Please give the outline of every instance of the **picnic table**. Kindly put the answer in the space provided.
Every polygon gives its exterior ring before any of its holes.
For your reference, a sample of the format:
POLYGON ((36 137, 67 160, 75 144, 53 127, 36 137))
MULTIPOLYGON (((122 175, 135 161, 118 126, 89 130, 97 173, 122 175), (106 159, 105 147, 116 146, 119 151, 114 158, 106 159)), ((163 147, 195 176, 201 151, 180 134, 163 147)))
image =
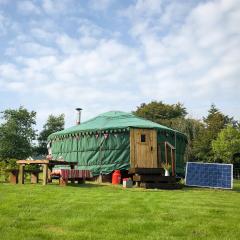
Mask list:
MULTIPOLYGON (((19 170, 17 169, 8 169, 5 171, 9 173, 9 182, 13 184, 17 184, 18 182, 19 170)), ((26 173, 30 173, 31 177, 31 183, 38 183, 40 170, 25 170, 26 173)))
POLYGON ((55 160, 50 160, 46 159, 44 160, 18 160, 17 163, 19 166, 19 173, 18 171, 19 178, 19 182, 20 184, 24 184, 24 180, 25 166, 30 164, 33 165, 35 164, 44 166, 43 167, 43 185, 46 185, 48 182, 48 180, 51 180, 51 172, 53 167, 59 165, 70 166, 71 169, 75 169, 74 168, 77 164, 77 162, 71 162, 55 160))

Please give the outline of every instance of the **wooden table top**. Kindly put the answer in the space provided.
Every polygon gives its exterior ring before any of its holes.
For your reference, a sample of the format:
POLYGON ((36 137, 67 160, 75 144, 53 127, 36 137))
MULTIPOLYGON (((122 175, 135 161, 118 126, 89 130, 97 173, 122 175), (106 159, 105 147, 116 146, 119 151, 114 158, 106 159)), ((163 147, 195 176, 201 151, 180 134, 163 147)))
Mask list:
POLYGON ((18 159, 17 164, 41 164, 56 165, 77 165, 77 162, 69 162, 65 161, 53 160, 43 159, 45 160, 19 160, 18 159))

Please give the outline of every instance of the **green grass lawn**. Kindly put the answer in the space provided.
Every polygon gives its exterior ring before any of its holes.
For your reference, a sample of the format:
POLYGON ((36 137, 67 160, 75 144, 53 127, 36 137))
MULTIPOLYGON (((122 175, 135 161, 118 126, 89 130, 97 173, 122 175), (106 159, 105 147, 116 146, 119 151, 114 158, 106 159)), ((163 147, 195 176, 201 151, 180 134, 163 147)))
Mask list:
POLYGON ((233 239, 240 239, 240 182, 235 182, 234 191, 222 190, 187 188, 180 190, 158 190, 124 189, 120 187, 89 184, 63 187, 53 184, 47 186, 26 184, 22 186, 20 185, 0 184, 0 239, 5 240, 12 239, 16 240, 53 239, 131 239, 233 239))

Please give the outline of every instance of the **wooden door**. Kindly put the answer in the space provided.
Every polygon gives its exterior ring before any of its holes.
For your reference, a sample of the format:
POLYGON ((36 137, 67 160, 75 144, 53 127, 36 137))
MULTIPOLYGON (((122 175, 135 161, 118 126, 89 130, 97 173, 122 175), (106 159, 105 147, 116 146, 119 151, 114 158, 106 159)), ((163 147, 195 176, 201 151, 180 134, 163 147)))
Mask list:
POLYGON ((152 129, 131 129, 130 132, 130 147, 131 149, 130 154, 131 164, 131 168, 157 168, 158 163, 157 162, 157 131, 152 129))

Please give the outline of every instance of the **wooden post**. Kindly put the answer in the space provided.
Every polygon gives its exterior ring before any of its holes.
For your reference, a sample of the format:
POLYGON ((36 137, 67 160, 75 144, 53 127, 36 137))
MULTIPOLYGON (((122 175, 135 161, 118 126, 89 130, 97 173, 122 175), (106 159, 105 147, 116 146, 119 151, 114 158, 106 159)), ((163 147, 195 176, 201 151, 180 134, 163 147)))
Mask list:
POLYGON ((48 181, 48 164, 43 164, 43 185, 46 185, 48 181))
POLYGON ((161 161, 162 163, 161 158, 161 144, 158 144, 157 147, 157 164, 158 162, 157 167, 160 168, 161 168, 161 161))
POLYGON ((24 174, 25 164, 20 164, 19 167, 19 184, 24 184, 24 174))
POLYGON ((168 162, 168 158, 167 147, 167 143, 165 141, 165 161, 166 165, 168 162))
POLYGON ((52 172, 49 166, 48 168, 48 183, 51 183, 52 182, 51 173, 52 172))
POLYGON ((97 182, 100 183, 102 183, 103 182, 102 175, 101 173, 97 178, 97 182))
POLYGON ((172 162, 172 176, 175 176, 175 151, 177 150, 173 149, 173 153, 172 162))
MULTIPOLYGON (((72 171, 74 169, 74 165, 71 164, 70 167, 72 171)), ((71 183, 75 183, 75 181, 73 180, 71 180, 71 183)))

